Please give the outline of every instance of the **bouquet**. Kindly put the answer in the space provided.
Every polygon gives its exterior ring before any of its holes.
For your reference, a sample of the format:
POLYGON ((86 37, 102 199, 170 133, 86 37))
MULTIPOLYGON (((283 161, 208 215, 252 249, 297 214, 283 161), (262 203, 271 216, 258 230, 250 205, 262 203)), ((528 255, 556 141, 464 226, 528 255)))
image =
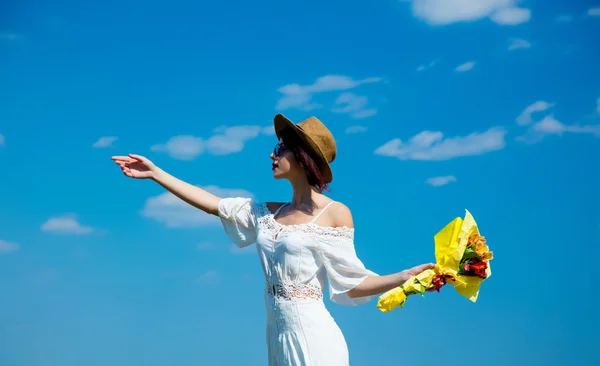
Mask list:
POLYGON ((426 270, 419 274, 412 277, 402 285, 386 292, 379 297, 377 308, 383 312, 388 312, 398 307, 403 307, 407 297, 416 294, 423 295, 425 291, 430 290, 440 291, 441 287, 447 284, 452 284, 457 292, 473 302, 477 300, 480 286, 482 282, 491 276, 491 268, 489 263, 493 258, 493 254, 488 248, 485 237, 481 236, 476 223, 470 212, 467 209, 464 219, 457 217, 434 236, 436 263, 435 268, 426 270))

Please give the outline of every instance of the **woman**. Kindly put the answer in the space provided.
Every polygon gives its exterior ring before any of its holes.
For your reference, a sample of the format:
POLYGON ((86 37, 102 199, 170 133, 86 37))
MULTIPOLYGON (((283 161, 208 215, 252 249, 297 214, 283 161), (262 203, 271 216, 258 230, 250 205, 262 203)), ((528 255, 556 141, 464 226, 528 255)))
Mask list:
POLYGON ((271 155, 274 179, 287 179, 293 187, 292 200, 287 203, 266 202, 262 203, 243 197, 220 198, 202 189, 184 182, 166 173, 144 157, 135 155, 113 157, 126 176, 134 178, 151 178, 186 202, 208 213, 219 217, 229 238, 241 248, 256 243, 266 282, 265 295, 269 365, 301 365, 348 366, 349 362, 348 349, 343 335, 323 303, 323 293, 327 281, 331 300, 342 305, 358 305, 366 303, 376 295, 403 284, 408 278, 434 266, 430 263, 382 277, 367 269, 356 255, 353 242, 354 230, 351 212, 344 204, 331 200, 322 193, 333 179, 330 164, 336 157, 336 145, 333 136, 324 124, 314 116, 296 124, 279 113, 273 121, 279 142, 271 155))

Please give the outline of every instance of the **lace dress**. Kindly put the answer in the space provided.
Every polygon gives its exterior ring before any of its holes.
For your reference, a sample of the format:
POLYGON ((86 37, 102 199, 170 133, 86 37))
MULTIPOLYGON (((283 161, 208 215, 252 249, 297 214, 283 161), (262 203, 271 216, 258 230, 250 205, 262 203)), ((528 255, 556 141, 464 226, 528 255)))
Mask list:
POLYGON ((238 246, 243 247, 255 243, 266 281, 265 294, 266 316, 266 340, 268 348, 268 366, 349 366, 349 355, 345 339, 340 329, 324 305, 323 294, 327 281, 330 298, 333 302, 344 305, 359 305, 370 301, 374 296, 351 298, 346 294, 370 275, 378 275, 367 269, 356 255, 353 242, 354 229, 345 227, 323 227, 315 224, 316 219, 322 214, 326 207, 310 222, 305 224, 284 225, 274 220, 282 206, 273 214, 264 203, 260 203, 248 198, 234 197, 222 199, 219 204, 218 213, 227 236, 238 246))

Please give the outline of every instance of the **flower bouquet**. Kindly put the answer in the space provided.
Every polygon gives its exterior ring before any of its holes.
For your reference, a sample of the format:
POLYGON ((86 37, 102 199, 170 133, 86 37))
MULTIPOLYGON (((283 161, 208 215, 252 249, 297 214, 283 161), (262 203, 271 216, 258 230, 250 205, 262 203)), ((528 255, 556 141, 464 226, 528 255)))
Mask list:
POLYGON ((493 253, 489 250, 484 236, 480 235, 476 222, 467 209, 464 219, 457 217, 434 236, 436 263, 435 268, 426 270, 417 275, 412 277, 402 285, 386 292, 379 297, 377 308, 383 312, 388 312, 398 307, 403 307, 407 297, 416 294, 423 295, 425 291, 430 290, 439 291, 445 284, 452 284, 459 294, 466 297, 474 303, 477 299, 480 286, 482 282, 491 276, 491 268, 489 263, 493 258, 493 253))

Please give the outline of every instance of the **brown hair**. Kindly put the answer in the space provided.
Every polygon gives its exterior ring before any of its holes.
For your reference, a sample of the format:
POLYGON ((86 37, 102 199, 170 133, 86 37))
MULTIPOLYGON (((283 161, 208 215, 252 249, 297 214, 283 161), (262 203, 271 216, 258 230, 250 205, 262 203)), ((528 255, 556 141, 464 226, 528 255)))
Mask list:
POLYGON ((292 130, 288 129, 284 129, 281 133, 281 137, 285 145, 294 155, 296 159, 301 165, 305 172, 309 185, 313 186, 320 194, 325 190, 330 191, 329 185, 325 181, 323 176, 317 164, 312 156, 302 147, 302 142, 292 130))

